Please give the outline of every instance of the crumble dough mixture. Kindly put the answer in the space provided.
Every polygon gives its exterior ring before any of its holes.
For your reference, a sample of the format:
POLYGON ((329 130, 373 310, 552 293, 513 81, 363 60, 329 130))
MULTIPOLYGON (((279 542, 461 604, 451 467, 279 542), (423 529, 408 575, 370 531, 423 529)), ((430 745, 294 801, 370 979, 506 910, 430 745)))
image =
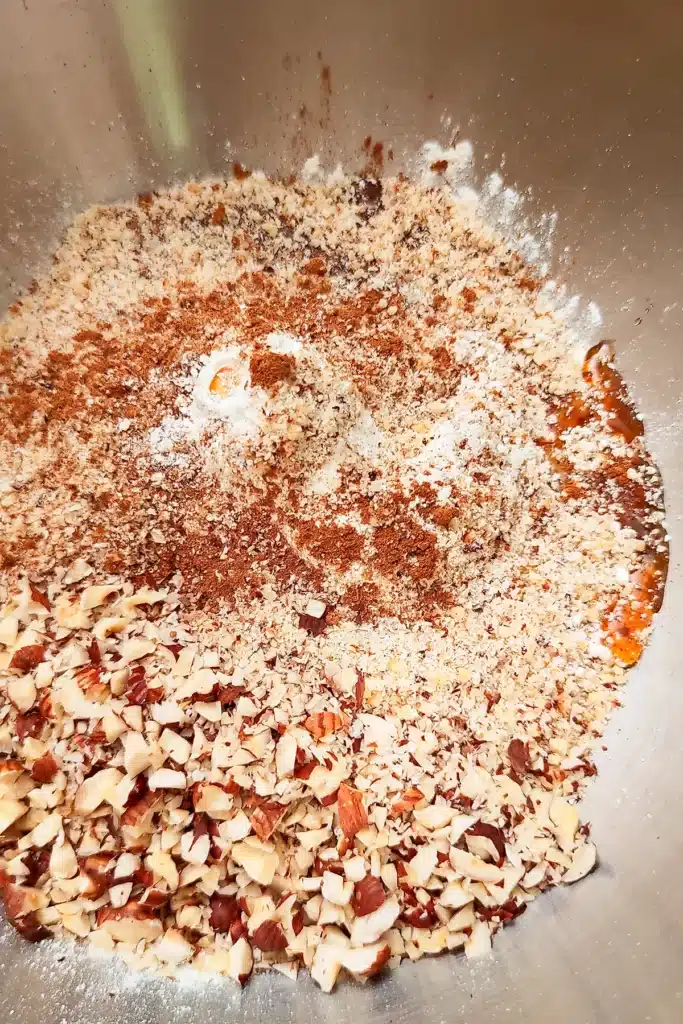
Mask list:
POLYGON ((32 286, 0 329, 0 879, 7 918, 33 941, 69 933, 124 956, 132 966, 174 974, 188 966, 244 982, 254 971, 274 968, 293 978, 302 965, 329 992, 343 970, 359 979, 442 950, 487 954, 493 934, 546 888, 585 877, 597 855, 575 804, 594 768, 591 756, 630 665, 638 660, 662 595, 666 566, 661 487, 607 344, 581 352, 534 271, 448 187, 448 160, 433 162, 427 183, 332 177, 323 182, 279 184, 237 168, 233 181, 190 185, 78 216, 44 277, 32 286))

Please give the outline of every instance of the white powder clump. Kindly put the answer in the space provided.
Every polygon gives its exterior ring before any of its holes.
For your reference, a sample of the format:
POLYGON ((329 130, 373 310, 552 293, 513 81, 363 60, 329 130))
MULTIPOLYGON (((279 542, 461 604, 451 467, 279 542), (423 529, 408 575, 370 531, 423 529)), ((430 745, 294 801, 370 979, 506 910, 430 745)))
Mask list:
MULTIPOLYGON (((173 451, 179 444, 199 441, 208 427, 219 421, 233 438, 242 441, 257 438, 263 427, 263 414, 267 396, 262 388, 252 386, 248 358, 237 343, 217 350, 201 360, 202 364, 193 386, 191 401, 181 417, 166 417, 160 426, 150 431, 148 441, 156 460, 168 465, 183 465, 184 461, 182 454, 173 451)), ((288 333, 274 332, 265 337, 264 346, 273 352, 283 354, 298 354, 304 347, 299 339, 288 333)))
POLYGON ((283 354, 298 354, 302 349, 302 342, 291 334, 279 332, 273 332, 266 337, 265 342, 265 346, 272 352, 283 354))
POLYGON ((236 437, 252 437, 258 434, 265 397, 262 391, 251 386, 249 366, 238 347, 233 346, 212 353, 198 376, 189 413, 190 419, 200 423, 203 419, 218 419, 226 422, 236 437))

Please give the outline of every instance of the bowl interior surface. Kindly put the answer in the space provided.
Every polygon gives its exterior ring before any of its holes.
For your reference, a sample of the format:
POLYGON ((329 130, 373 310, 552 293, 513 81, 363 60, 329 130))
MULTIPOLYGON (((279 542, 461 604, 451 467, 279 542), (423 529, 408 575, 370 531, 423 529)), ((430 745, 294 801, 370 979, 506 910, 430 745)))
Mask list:
POLYGON ((270 0, 254 5, 197 0, 6 0, 0 12, 0 297, 6 305, 46 262, 64 226, 79 209, 194 177, 229 175, 234 160, 278 175, 297 171, 316 152, 327 167, 361 168, 366 136, 394 150, 385 174, 407 168, 425 139, 471 138, 480 176, 500 167, 506 183, 531 192, 526 204, 531 216, 558 211, 554 272, 572 291, 598 303, 604 316, 603 336, 616 339, 620 365, 645 418, 648 440, 664 476, 672 552, 667 594, 650 646, 624 692, 625 708, 614 715, 606 737, 609 750, 584 805, 601 857, 601 869, 578 886, 548 894, 495 942, 493 959, 471 963, 449 956, 405 966, 379 984, 341 986, 333 997, 322 996, 306 978, 295 986, 278 975, 259 976, 243 995, 230 982, 188 986, 138 978, 63 946, 27 947, 6 928, 0 936, 0 1005, 16 1024, 112 1024, 121 1020, 198 1022, 213 1018, 287 1022, 295 1020, 469 1022, 674 1022, 682 1019, 683 883, 679 866, 683 819, 677 811, 683 767, 683 692, 678 679, 679 623, 683 592, 678 554, 683 516, 681 288, 683 277, 683 7, 668 0, 646 5, 630 0, 553 5, 534 0, 475 2, 471 0, 347 0, 342 4, 270 0))

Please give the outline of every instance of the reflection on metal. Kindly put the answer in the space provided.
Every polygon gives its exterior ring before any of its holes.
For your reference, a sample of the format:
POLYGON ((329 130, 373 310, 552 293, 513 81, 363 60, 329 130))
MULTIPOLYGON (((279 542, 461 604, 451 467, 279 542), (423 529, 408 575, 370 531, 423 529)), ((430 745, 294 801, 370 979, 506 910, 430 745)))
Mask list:
POLYGON ((122 1021, 200 1024, 212 1020, 278 1024, 326 1020, 336 1024, 499 1024, 522 1020, 527 1024, 677 1024, 682 1019, 680 974, 683 957, 683 878, 680 870, 683 688, 680 684, 680 624, 682 615, 683 469, 680 399, 683 364, 680 294, 683 277, 683 79, 681 69, 683 5, 585 0, 556 5, 543 0, 458 0, 319 0, 263 0, 254 4, 216 0, 42 0, 4 0, 0 7, 0 294, 9 298, 49 256, 57 228, 78 207, 199 174, 225 174, 226 142, 233 159, 286 175, 314 152, 321 152, 328 166, 362 167, 366 135, 385 144, 386 172, 398 171, 427 138, 471 137, 487 171, 504 164, 505 181, 532 189, 539 212, 558 209, 557 248, 571 246, 571 259, 561 271, 572 289, 598 301, 605 315, 605 336, 617 339, 620 366, 640 403, 652 447, 663 472, 672 538, 672 564, 666 598, 651 647, 632 676, 606 738, 610 749, 585 805, 601 857, 601 869, 581 884, 543 899, 497 940, 494 960, 479 965, 446 956, 403 967, 380 985, 343 986, 333 998, 278 976, 258 977, 243 995, 231 984, 188 987, 132 980, 93 960, 57 962, 64 951, 33 950, 7 936, 0 947, 0 1007, 14 1024, 118 1024, 122 1021), (321 69, 330 66, 331 101, 321 69))
POLYGON ((173 42, 173 5, 164 0, 143 0, 137 3, 126 0, 114 0, 114 9, 138 99, 144 109, 148 133, 158 144, 169 147, 172 152, 181 151, 189 145, 191 137, 186 110, 182 70, 178 64, 179 53, 173 42))

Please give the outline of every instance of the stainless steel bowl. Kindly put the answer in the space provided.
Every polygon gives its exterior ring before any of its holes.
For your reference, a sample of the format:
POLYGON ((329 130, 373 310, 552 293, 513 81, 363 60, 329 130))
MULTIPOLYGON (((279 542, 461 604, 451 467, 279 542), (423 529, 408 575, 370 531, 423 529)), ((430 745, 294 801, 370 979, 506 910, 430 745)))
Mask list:
POLYGON ((252 4, 206 0, 5 0, 0 11, 1 296, 12 297, 48 256, 60 229, 77 209, 180 179, 228 172, 233 159, 281 173, 295 170, 315 151, 329 163, 358 168, 365 135, 393 147, 396 170, 426 137, 446 141, 455 129, 474 141, 481 173, 504 164, 505 179, 531 191, 534 209, 559 212, 556 252, 570 251, 557 270, 572 289, 598 301, 606 318, 605 334, 617 339, 621 366, 646 417, 650 442, 665 477, 673 560, 666 599, 651 645, 627 687, 624 709, 614 717, 607 736, 610 749, 585 805, 601 852, 602 869, 578 886, 546 896, 496 941, 494 960, 471 964, 450 956, 407 966, 377 985, 341 987, 334 997, 321 996, 307 980, 294 987, 281 977, 260 977, 242 995, 229 983, 192 988, 154 981, 132 983, 124 973, 53 947, 33 950, 5 932, 0 942, 0 1006, 15 1024, 107 1024, 121 1021, 294 1020, 470 1022, 680 1022, 683 1018, 683 905, 681 783, 683 776, 683 694, 678 669, 682 580, 678 555, 683 509, 680 296, 683 273, 683 6, 670 0, 576 0, 570 6, 532 0, 435 0, 263 1, 252 4))

